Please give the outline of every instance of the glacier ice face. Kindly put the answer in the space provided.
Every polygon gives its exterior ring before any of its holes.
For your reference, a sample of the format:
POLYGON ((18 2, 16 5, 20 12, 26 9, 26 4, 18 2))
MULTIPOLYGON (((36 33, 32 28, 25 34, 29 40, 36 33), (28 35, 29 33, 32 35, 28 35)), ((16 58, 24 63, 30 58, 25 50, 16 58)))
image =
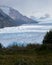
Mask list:
POLYGON ((7 27, 0 29, 0 42, 5 46, 7 46, 13 43, 13 42, 17 42, 17 44, 22 44, 26 45, 28 43, 41 43, 45 35, 45 33, 51 29, 52 29, 52 26, 40 25, 36 24, 38 25, 25 25, 14 27, 7 27))

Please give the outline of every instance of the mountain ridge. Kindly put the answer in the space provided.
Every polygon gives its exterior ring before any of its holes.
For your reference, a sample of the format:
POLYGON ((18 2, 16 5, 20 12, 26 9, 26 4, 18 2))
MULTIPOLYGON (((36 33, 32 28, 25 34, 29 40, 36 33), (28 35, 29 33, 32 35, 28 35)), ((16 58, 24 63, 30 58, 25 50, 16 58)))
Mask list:
POLYGON ((34 24, 37 23, 37 21, 35 21, 25 16, 24 16, 19 12, 18 11, 10 7, 6 7, 10 9, 10 11, 9 11, 9 15, 8 14, 6 14, 7 11, 4 12, 2 8, 0 8, 0 28, 4 28, 4 27, 13 27, 13 26, 19 26, 24 24, 34 24), (13 18, 13 17, 15 17, 13 18), (14 19, 14 18, 16 18, 14 19), (2 19, 2 20, 1 19, 2 19))
POLYGON ((0 9, 0 28, 9 27, 16 26, 16 24, 12 18, 11 18, 0 9))
POLYGON ((25 21, 29 23, 37 23, 37 21, 35 21, 30 18, 28 18, 28 17, 23 15, 18 11, 12 8, 10 8, 9 16, 15 20, 20 20, 25 21))

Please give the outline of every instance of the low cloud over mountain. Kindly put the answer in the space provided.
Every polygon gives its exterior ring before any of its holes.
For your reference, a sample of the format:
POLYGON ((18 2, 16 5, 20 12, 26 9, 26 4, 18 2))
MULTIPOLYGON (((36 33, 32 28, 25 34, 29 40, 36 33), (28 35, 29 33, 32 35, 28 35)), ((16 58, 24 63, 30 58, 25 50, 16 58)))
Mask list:
POLYGON ((31 19, 41 22, 42 21, 50 20, 51 18, 49 14, 45 14, 44 16, 37 17, 33 16, 30 16, 31 19))

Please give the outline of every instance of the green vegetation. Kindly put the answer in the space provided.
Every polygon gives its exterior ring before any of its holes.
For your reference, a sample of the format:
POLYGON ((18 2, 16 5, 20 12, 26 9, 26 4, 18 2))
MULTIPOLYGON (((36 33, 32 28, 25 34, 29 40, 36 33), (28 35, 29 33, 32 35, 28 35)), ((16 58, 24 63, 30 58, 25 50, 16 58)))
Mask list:
POLYGON ((0 45, 0 65, 52 65, 52 41, 50 43, 46 43, 49 41, 47 39, 51 40, 49 39, 51 38, 52 39, 51 37, 52 37, 51 35, 50 37, 49 35, 50 35, 50 31, 48 35, 47 34, 46 35, 43 41, 44 41, 44 43, 42 44, 28 44, 27 46, 23 46, 22 44, 22 46, 18 46, 17 44, 10 46, 9 46, 6 48, 1 45, 1 42, 0 45), (45 38, 47 41, 45 42, 45 38), (49 36, 49 37, 49 38, 47 37, 49 36))
POLYGON ((38 45, 37 43, 37 45, 33 44, 30 44, 25 47, 21 46, 20 47, 15 45, 14 45, 10 47, 4 48, 5 47, 0 48, 0 65, 52 65, 52 50, 48 49, 47 46, 42 45, 38 45))
POLYGON ((43 43, 44 44, 51 44, 52 42, 52 30, 48 32, 47 32, 44 38, 43 43))

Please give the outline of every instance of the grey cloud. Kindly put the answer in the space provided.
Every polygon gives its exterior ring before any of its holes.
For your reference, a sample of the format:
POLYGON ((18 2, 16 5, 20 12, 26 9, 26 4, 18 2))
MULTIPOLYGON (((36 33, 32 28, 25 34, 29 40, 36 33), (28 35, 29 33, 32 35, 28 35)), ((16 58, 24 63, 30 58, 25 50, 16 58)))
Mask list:
POLYGON ((18 10, 22 13, 27 15, 31 15, 32 12, 36 13, 37 11, 40 12, 48 12, 48 13, 52 12, 52 0, 0 0, 0 5, 3 5, 10 6, 18 10))

